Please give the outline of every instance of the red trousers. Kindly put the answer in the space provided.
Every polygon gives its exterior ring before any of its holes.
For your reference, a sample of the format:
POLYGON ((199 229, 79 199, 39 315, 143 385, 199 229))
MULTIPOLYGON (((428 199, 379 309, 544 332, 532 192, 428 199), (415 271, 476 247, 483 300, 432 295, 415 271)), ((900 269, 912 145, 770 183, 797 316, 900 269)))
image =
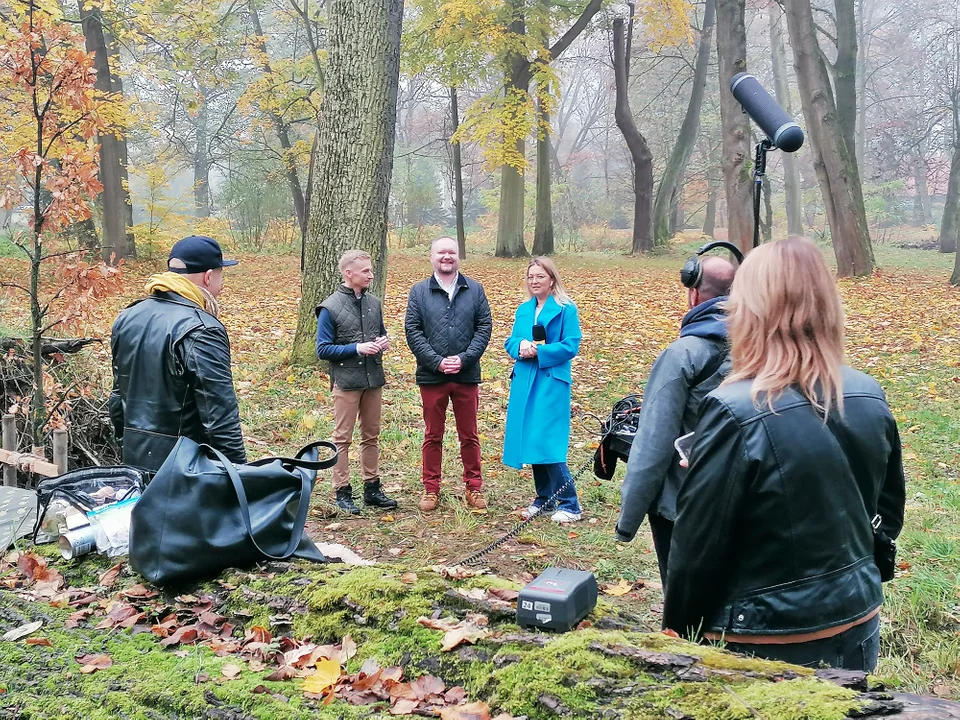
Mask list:
POLYGON ((479 400, 479 385, 451 382, 439 384, 420 385, 425 427, 424 441, 422 447, 422 480, 427 493, 438 493, 440 489, 443 439, 448 402, 452 402, 457 431, 460 443, 464 483, 470 490, 478 490, 482 488, 481 455, 477 423, 479 400))

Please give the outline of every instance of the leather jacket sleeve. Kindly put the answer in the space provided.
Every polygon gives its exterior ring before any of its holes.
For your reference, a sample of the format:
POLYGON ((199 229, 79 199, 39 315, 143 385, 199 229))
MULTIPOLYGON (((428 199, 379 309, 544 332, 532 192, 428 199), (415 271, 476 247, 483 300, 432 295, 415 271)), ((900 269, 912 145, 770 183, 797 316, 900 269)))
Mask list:
POLYGON ((690 392, 680 364, 682 360, 668 347, 654 363, 645 389, 636 433, 630 449, 626 472, 621 489, 621 509, 616 528, 622 540, 632 540, 646 515, 661 492, 671 463, 679 461, 673 442, 682 434, 683 414, 690 392))
MULTIPOLYGON (((108 410, 111 421, 114 428, 115 438, 122 441, 125 422, 122 396, 120 390, 118 369, 115 363, 112 364, 113 378, 113 386, 108 399, 108 410)), ((116 336, 112 330, 111 337, 111 352, 115 357, 115 351, 113 343, 116 336)))
POLYGON ((424 331, 424 311, 420 306, 420 297, 419 286, 415 285, 411 290, 409 294, 404 326, 407 343, 419 364, 432 370, 436 370, 444 358, 433 349, 424 331))
POLYGON ((709 395, 702 402, 690 467, 677 499, 678 514, 673 532, 664 603, 663 624, 683 636, 698 637, 724 598, 732 541, 736 532, 741 505, 751 478, 751 465, 746 454, 744 439, 737 420, 721 401, 709 395))
POLYGON ((891 452, 888 462, 886 476, 878 498, 877 512, 881 517, 881 529, 890 539, 896 539, 902 530, 905 506, 905 479, 902 461, 901 443, 896 422, 891 416, 889 421, 890 425, 888 432, 890 436, 891 452))
POLYGON ((478 285, 479 296, 474 319, 474 334, 466 350, 461 355, 462 368, 466 368, 475 365, 480 359, 487 347, 492 335, 492 315, 483 287, 478 285))
POLYGON ((108 408, 116 439, 122 440, 124 427, 124 420, 123 401, 120 393, 118 381, 115 374, 113 388, 109 396, 108 403, 108 408))
POLYGON ((229 341, 224 329, 215 327, 207 327, 188 335, 182 346, 184 364, 193 384, 199 417, 211 444, 235 463, 246 463, 246 456, 239 418, 239 411, 232 376, 229 341))

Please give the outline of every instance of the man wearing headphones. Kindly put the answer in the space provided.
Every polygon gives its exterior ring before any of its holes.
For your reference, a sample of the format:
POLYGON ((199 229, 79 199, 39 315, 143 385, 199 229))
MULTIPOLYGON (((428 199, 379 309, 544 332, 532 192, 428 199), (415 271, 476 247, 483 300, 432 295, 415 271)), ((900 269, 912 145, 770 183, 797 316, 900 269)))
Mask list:
POLYGON ((729 261, 716 256, 700 257, 714 248, 722 247, 731 251, 740 262, 742 255, 737 247, 727 242, 711 242, 703 246, 684 266, 681 272, 681 280, 687 291, 689 310, 681 321, 680 337, 663 350, 654 363, 646 385, 636 434, 632 444, 621 492, 622 504, 616 530, 616 539, 627 543, 633 539, 645 515, 649 517, 662 582, 666 581, 668 556, 676 509, 677 492, 687 470, 680 466, 674 440, 693 431, 696 424, 698 407, 704 396, 718 386, 730 369, 725 315, 720 305, 729 292, 736 269, 729 261))

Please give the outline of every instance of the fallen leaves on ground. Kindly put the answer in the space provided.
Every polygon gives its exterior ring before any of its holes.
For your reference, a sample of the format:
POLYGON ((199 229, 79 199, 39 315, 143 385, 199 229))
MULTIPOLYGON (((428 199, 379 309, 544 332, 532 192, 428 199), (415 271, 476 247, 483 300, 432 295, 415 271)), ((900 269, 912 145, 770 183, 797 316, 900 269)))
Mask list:
POLYGON ((463 643, 473 644, 489 636, 490 632, 486 628, 489 622, 486 616, 479 614, 468 614, 464 620, 458 622, 455 618, 439 619, 421 617, 416 620, 419 624, 432 629, 445 631, 441 647, 441 651, 448 652, 463 643))
POLYGON ((116 564, 100 575, 98 581, 99 585, 110 588, 115 584, 125 563, 121 562, 116 564))
POLYGON ((620 579, 617 583, 606 583, 601 586, 602 593, 614 597, 621 597, 626 595, 636 589, 642 588, 645 584, 641 582, 632 583, 624 579, 620 579))
POLYGON ((486 568, 468 568, 460 565, 454 566, 447 566, 435 565, 426 569, 438 574, 447 579, 461 580, 486 574, 489 570, 486 568))
POLYGON ((90 674, 102 669, 110 668, 113 664, 112 660, 107 654, 88 654, 80 656, 74 658, 81 665, 80 672, 84 674, 90 674))
POLYGON ((14 642, 26 637, 39 629, 44 625, 42 619, 34 622, 28 623, 13 629, 5 633, 0 639, 0 641, 14 642))

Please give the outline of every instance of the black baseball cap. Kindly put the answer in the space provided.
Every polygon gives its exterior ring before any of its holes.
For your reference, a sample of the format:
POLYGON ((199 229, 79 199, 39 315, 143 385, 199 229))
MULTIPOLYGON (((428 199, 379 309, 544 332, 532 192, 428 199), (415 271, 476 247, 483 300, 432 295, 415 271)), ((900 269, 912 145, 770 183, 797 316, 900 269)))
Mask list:
POLYGON ((173 272, 181 274, 191 274, 219 268, 237 265, 239 261, 230 259, 224 259, 221 247, 217 241, 207 236, 194 235, 179 240, 171 249, 168 259, 168 269, 173 272), (178 260, 177 267, 171 266, 171 261, 178 260), (184 267, 179 267, 180 263, 184 267))

